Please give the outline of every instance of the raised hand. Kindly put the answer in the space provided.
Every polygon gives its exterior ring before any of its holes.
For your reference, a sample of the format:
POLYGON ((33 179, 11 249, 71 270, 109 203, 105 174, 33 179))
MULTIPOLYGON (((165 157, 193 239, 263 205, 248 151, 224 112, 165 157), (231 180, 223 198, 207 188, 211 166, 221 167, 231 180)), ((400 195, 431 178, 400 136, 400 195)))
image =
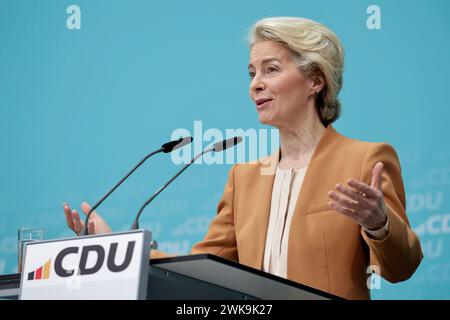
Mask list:
POLYGON ((369 230, 376 230, 381 228, 387 223, 387 211, 382 190, 382 180, 383 162, 378 162, 373 169, 372 174, 371 182, 370 186, 362 182, 352 178, 348 179, 347 182, 350 188, 344 186, 340 183, 336 184, 336 188, 339 192, 329 190, 328 195, 333 201, 329 201, 329 207, 341 213, 354 220, 363 227, 369 230))
MULTIPOLYGON (((79 214, 76 210, 72 210, 68 204, 64 202, 63 207, 68 227, 72 230, 79 236, 84 227, 84 221, 81 220, 79 214)), ((94 211, 91 215, 89 220, 88 227, 88 234, 99 234, 112 233, 111 229, 108 224, 99 214, 94 211)), ((81 208, 86 216, 92 207, 86 202, 81 203, 81 208)))

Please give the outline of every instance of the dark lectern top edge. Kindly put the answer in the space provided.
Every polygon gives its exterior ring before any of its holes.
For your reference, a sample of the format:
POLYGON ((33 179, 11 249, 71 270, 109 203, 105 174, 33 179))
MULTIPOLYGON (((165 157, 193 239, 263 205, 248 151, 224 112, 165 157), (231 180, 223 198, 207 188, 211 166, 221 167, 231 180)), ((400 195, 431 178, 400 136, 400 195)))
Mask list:
POLYGON ((187 255, 172 257, 159 258, 150 260, 150 265, 157 267, 158 265, 162 265, 168 263, 184 262, 201 260, 206 259, 216 261, 241 270, 259 275, 260 276, 292 286, 333 300, 345 300, 344 298, 305 285, 283 278, 240 264, 234 261, 230 260, 211 254, 206 253, 204 254, 199 254, 187 255))
MULTIPOLYGON (((155 267, 168 263, 194 261, 206 259, 215 261, 244 271, 253 273, 291 286, 314 293, 333 300, 346 300, 343 298, 296 282, 284 278, 278 277, 260 270, 249 267, 221 257, 210 254, 197 254, 193 255, 188 255, 172 257, 153 259, 149 260, 151 265, 155 267)), ((4 285, 8 283, 20 283, 20 273, 10 274, 0 275, 0 283, 4 285)))

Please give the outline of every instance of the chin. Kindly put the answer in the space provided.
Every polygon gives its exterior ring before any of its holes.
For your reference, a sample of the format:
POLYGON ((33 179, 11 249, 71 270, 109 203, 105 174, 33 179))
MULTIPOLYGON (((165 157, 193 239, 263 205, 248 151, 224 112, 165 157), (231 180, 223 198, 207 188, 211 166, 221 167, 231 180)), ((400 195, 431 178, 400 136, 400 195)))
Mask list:
POLYGON ((259 122, 265 125, 274 126, 278 122, 280 122, 276 120, 279 120, 278 113, 273 110, 271 110, 266 108, 262 110, 257 110, 258 118, 259 122))
POLYGON ((263 115, 259 115, 259 122, 265 125, 275 126, 274 125, 274 123, 273 119, 266 117, 263 115))

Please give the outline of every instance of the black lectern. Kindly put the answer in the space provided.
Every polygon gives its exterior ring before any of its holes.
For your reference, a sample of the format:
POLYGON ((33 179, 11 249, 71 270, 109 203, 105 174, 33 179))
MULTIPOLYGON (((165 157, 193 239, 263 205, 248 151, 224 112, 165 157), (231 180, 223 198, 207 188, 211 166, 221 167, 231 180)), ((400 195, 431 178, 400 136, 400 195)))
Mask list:
MULTIPOLYGON (((313 300, 342 299, 336 296, 260 271, 217 256, 206 254, 199 254, 151 260, 148 282, 147 299, 153 300, 162 299, 201 300, 227 300, 282 299, 313 300)), ((20 284, 20 274, 0 275, 0 299, 18 299, 20 284)))

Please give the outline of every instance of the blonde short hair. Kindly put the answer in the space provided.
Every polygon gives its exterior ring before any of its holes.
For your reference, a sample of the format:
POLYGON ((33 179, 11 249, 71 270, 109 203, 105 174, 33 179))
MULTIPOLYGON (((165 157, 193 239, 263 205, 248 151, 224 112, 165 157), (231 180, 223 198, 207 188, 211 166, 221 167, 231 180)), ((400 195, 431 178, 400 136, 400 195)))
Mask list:
POLYGON ((343 83, 344 59, 344 49, 339 39, 334 32, 325 26, 319 23, 308 19, 293 17, 272 17, 260 20, 254 24, 249 35, 249 46, 251 47, 257 42, 267 40, 275 41, 284 45, 292 51, 294 60, 302 74, 306 77, 321 75, 324 79, 324 87, 318 94, 316 102, 319 116, 322 122, 326 126, 335 121, 340 116, 341 110, 341 106, 338 95, 343 83))

